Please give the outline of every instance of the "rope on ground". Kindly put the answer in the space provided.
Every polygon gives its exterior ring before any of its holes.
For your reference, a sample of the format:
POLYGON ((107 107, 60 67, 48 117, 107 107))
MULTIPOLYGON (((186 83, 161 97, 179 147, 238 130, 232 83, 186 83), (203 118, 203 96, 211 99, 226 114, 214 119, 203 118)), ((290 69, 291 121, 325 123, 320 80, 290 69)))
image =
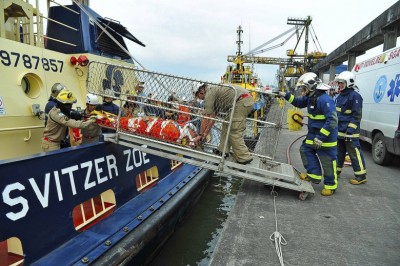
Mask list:
MULTIPOLYGON (((287 242, 283 236, 278 230, 278 224, 276 208, 276 198, 279 194, 275 191, 275 187, 273 186, 271 193, 272 197, 273 195, 274 205, 275 222, 276 230, 271 235, 269 240, 274 241, 275 245, 276 252, 281 266, 284 266, 284 262, 283 258, 282 247, 287 245, 287 242)), ((287 160, 288 164, 291 164, 290 150, 293 144, 300 139, 306 136, 307 135, 303 135, 297 138, 288 146, 286 156, 287 154, 287 160)))
POLYGON ((278 195, 278 193, 274 190, 274 186, 270 194, 273 196, 274 202, 274 209, 275 219, 276 231, 271 234, 270 239, 272 241, 274 241, 275 245, 276 252, 281 266, 284 266, 283 256, 282 249, 282 244, 283 246, 287 245, 287 241, 284 239, 283 235, 279 232, 278 231, 278 224, 276 208, 276 198, 278 195))

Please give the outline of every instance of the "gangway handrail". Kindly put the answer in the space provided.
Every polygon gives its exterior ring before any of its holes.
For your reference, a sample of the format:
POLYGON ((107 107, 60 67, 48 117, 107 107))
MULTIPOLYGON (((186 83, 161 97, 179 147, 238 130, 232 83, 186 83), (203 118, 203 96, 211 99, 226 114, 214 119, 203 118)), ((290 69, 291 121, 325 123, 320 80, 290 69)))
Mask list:
MULTIPOLYGON (((248 95, 245 90, 228 84, 218 84, 144 70, 92 61, 89 64, 87 74, 87 91, 100 96, 108 96, 118 100, 121 108, 123 102, 135 103, 140 112, 144 111, 144 107, 152 107, 175 112, 175 117, 171 118, 151 117, 143 113, 139 114, 131 114, 122 116, 122 107, 117 115, 98 111, 96 114, 98 119, 97 123, 103 127, 112 129, 116 132, 111 135, 105 135, 105 141, 111 142, 169 159, 182 162, 252 180, 284 187, 302 192, 314 193, 312 186, 299 178, 292 166, 278 162, 273 161, 271 156, 259 154, 248 147, 254 161, 258 161, 260 166, 248 165, 241 164, 233 158, 237 155, 229 156, 231 146, 237 143, 229 143, 229 141, 239 141, 230 138, 232 124, 238 127, 239 123, 233 123, 233 118, 236 111, 236 103, 240 101, 239 95, 248 95), (208 83, 207 93, 215 93, 214 97, 206 98, 206 105, 207 111, 212 105, 213 113, 211 118, 206 112, 200 113, 188 104, 179 101, 178 105, 184 106, 188 109, 160 106, 144 101, 145 99, 159 101, 169 104, 173 104, 165 100, 167 91, 182 97, 189 96, 199 83, 208 83), (129 93, 140 81, 146 85, 143 94, 133 95, 129 93), (146 91, 159 95, 164 99, 151 98, 146 96, 146 91), (202 124, 189 125, 188 120, 201 119, 202 124), (209 135, 198 139, 200 131, 209 135), (211 152, 210 147, 218 148, 218 152, 211 152), (207 101, 214 101, 211 103, 207 107, 207 101), (129 96, 137 97, 128 100, 129 96), (205 143, 199 142, 201 138, 205 143)), ((263 142, 273 142, 281 127, 282 116, 283 112, 279 111, 280 120, 275 123, 253 119, 238 118, 249 127, 247 131, 245 126, 243 134, 249 134, 249 138, 241 140, 246 146, 259 144, 261 133, 254 135, 250 130, 260 124, 264 125, 264 135, 270 137, 271 141, 263 140, 263 142)), ((265 93, 255 89, 254 93, 265 93)))

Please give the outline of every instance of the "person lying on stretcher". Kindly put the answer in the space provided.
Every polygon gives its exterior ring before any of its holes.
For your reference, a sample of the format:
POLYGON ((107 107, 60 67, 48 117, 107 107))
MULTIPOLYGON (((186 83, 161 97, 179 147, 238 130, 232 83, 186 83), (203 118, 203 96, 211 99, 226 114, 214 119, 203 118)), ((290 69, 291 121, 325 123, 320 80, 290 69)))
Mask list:
MULTIPOLYGON (((152 138, 161 139, 170 142, 175 142, 193 147, 197 145, 196 138, 198 136, 196 132, 197 130, 195 126, 190 122, 182 123, 178 123, 174 121, 155 117, 140 116, 138 117, 121 117, 119 125, 122 130, 148 136, 152 138)), ((97 116, 96 123, 102 126, 116 128, 118 119, 118 117, 110 113, 94 111, 97 116)))

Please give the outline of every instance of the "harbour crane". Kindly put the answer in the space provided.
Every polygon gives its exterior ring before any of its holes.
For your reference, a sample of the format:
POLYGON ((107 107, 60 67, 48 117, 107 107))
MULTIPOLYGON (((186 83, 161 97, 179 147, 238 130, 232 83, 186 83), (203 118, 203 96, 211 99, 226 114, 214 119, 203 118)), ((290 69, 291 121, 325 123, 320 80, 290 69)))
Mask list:
MULTIPOLYGON (((279 83, 284 83, 286 77, 299 77, 305 72, 310 71, 310 69, 328 54, 319 51, 309 52, 308 46, 310 34, 315 42, 319 43, 311 24, 312 19, 309 15, 307 18, 297 18, 289 17, 287 21, 287 25, 294 25, 292 28, 261 45, 253 49, 245 54, 241 54, 240 45, 238 42, 238 52, 234 55, 230 55, 226 58, 228 62, 233 62, 238 66, 246 63, 255 64, 266 64, 279 65, 278 78, 279 83), (296 34, 297 36, 297 41, 294 49, 287 49, 287 58, 255 56, 256 55, 276 48, 284 45, 289 40, 296 34), (304 50, 303 54, 298 54, 296 50, 304 34, 304 50), (283 37, 290 33, 289 37, 285 39, 282 43, 265 48, 264 47, 283 37)), ((238 34, 238 40, 240 41, 241 28, 239 25, 238 34)), ((319 46, 321 51, 323 50, 319 44, 319 46)))

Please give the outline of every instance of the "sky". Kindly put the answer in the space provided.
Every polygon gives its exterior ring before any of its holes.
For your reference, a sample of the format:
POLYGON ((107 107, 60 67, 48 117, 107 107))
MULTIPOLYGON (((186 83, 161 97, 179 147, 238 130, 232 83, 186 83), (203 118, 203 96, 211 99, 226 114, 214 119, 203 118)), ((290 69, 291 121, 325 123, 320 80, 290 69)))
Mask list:
MULTIPOLYGON (((98 14, 118 21, 124 26, 138 39, 147 46, 143 47, 126 40, 129 49, 134 58, 148 70, 212 82, 219 82, 226 68, 228 55, 234 55, 237 49, 236 41, 237 37, 236 30, 240 24, 243 29, 243 42, 242 51, 246 52, 274 38, 293 27, 287 24, 288 17, 303 18, 311 15, 312 21, 312 26, 317 38, 310 38, 309 51, 317 51, 321 47, 323 52, 330 53, 355 34, 397 1, 393 0, 337 0, 333 1, 309 0, 289 0, 285 1, 257 0, 238 1, 234 0, 175 0, 171 1, 151 0, 114 0, 110 1, 102 0, 90 0, 90 5, 98 14)), ((277 66, 271 65, 255 65, 255 70, 265 86, 274 83, 277 66)), ((286 57, 286 50, 294 48, 298 39, 294 36, 281 47, 257 55, 272 57, 286 57)), ((382 47, 378 47, 356 60, 366 59, 382 51, 382 47)), ((266 47, 284 42, 290 36, 286 35, 266 47)), ((296 49, 301 55, 304 50, 304 38, 296 49)))

